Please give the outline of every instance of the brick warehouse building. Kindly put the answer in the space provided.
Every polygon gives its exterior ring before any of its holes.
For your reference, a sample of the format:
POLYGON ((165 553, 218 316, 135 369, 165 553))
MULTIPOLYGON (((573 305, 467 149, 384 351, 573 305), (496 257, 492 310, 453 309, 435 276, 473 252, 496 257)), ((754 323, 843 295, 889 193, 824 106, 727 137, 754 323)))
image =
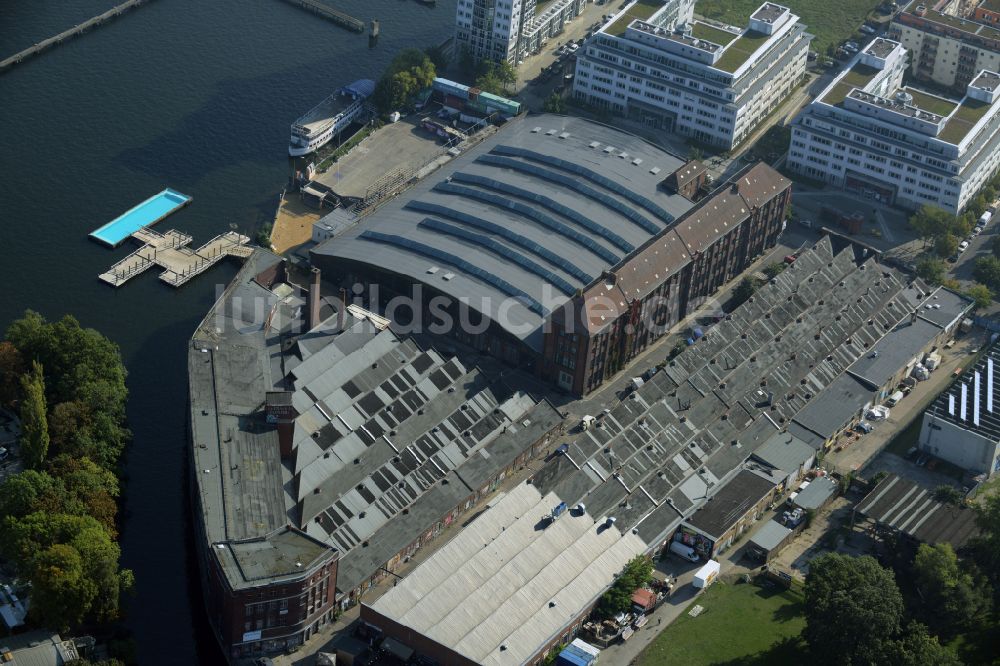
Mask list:
MULTIPOLYGON (((693 166, 639 137, 583 119, 546 115, 520 117, 374 212, 361 223, 313 249, 312 263, 337 282, 367 286, 363 307, 384 312, 398 295, 411 295, 419 284, 421 302, 409 316, 434 321, 433 297, 444 297, 443 311, 458 322, 464 312, 472 327, 450 326, 445 332, 462 343, 524 369, 571 393, 585 394, 746 267, 778 239, 790 199, 791 182, 764 164, 748 167, 697 203, 683 195, 695 193, 676 184, 693 166), (656 323, 640 330, 637 321, 656 323)), ((393 321, 405 321, 407 316, 386 312, 393 321)))
POLYGON ((296 648, 332 621, 336 609, 353 605, 372 584, 405 563, 414 552, 443 533, 509 475, 546 447, 563 419, 553 406, 523 389, 538 382, 487 357, 440 352, 392 331, 387 320, 357 309, 320 304, 318 272, 302 292, 287 282, 284 260, 268 252, 255 251, 197 329, 190 343, 188 361, 191 419, 192 488, 196 547, 209 623, 226 657, 232 661, 296 648))

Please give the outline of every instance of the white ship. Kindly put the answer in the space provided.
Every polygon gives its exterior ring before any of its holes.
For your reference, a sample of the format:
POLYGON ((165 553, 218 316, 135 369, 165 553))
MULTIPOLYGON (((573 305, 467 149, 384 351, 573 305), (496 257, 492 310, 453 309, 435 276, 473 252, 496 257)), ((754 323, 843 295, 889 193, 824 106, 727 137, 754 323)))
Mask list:
POLYGON ((314 152, 332 139, 355 120, 364 110, 365 102, 374 92, 375 84, 373 80, 362 79, 340 89, 308 112, 292 124, 289 148, 289 155, 293 157, 303 156, 314 152))

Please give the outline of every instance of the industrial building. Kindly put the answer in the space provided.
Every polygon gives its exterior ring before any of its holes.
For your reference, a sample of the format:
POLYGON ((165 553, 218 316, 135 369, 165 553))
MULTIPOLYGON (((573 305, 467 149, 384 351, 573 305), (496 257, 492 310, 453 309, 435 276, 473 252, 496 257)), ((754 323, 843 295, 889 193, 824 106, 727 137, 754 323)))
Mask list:
POLYGON ((621 532, 613 525, 600 530, 584 505, 568 509, 555 493, 542 493, 533 485, 521 483, 374 603, 361 605, 361 620, 382 629, 387 635, 444 664, 465 666, 536 663, 550 648, 571 640, 592 606, 630 559, 645 551, 645 542, 634 534, 621 532))
POLYGON ((855 520, 869 520, 876 529, 885 533, 898 533, 918 542, 930 544, 949 543, 956 551, 978 533, 975 511, 969 507, 946 504, 933 500, 933 492, 916 483, 893 474, 888 474, 855 508, 855 520))
POLYGON ((502 129, 383 206, 357 226, 314 248, 311 259, 329 278, 346 286, 364 285, 362 306, 387 313, 393 321, 425 329, 435 322, 440 332, 576 394, 590 392, 774 244, 783 228, 792 183, 764 164, 748 167, 696 203, 683 195, 695 192, 674 174, 679 170, 697 180, 695 167, 634 135, 582 119, 548 115, 512 119, 502 129))
POLYGON ((537 664, 553 646, 573 636, 602 593, 631 556, 642 553, 658 555, 680 529, 695 527, 714 537, 704 553, 721 551, 764 510, 791 470, 770 470, 751 457, 788 427, 797 414, 898 325, 907 325, 915 310, 933 295, 916 281, 921 294, 870 258, 858 266, 850 249, 834 255, 826 237, 627 397, 612 404, 593 426, 568 439, 532 478, 483 513, 462 533, 376 601, 362 606, 362 618, 391 638, 441 662, 463 664, 537 664))
POLYGON ((560 33, 566 22, 578 16, 586 4, 586 0, 556 0, 546 3, 542 12, 536 12, 536 0, 458 0, 456 13, 455 45, 457 54, 468 53, 475 61, 488 60, 516 65, 530 54, 538 51, 550 38, 560 33))
POLYGON ((726 484, 690 517, 681 523, 673 539, 693 548, 698 555, 707 560, 714 559, 728 548, 742 533, 753 525, 771 505, 778 491, 778 485, 775 480, 750 469, 744 469, 726 484))
POLYGON ((890 38, 901 43, 911 55, 909 66, 911 74, 918 80, 953 89, 961 95, 981 70, 1000 71, 1000 31, 995 27, 998 17, 995 0, 984 0, 965 17, 941 11, 943 7, 920 0, 910 0, 894 18, 887 33, 890 38))
POLYGON ((955 99, 903 84, 909 52, 898 42, 880 38, 871 42, 794 120, 787 166, 799 174, 844 188, 860 196, 888 204, 914 209, 931 204, 953 214, 960 213, 1000 166, 1000 75, 991 70, 980 69, 955 99))
POLYGON ((575 98, 665 131, 680 134, 728 151, 742 143, 803 79, 811 37, 789 8, 767 1, 750 14, 745 25, 738 27, 693 19, 693 0, 670 0, 661 4, 644 0, 629 3, 589 39, 578 53, 573 87, 575 98))
MULTIPOLYGON (((994 371, 1000 369, 1000 348, 994 343, 983 356, 929 406, 923 416, 918 445, 921 451, 951 463, 974 474, 980 474, 990 477, 1000 470, 1000 404, 994 401, 994 371)), ((1000 394, 1000 383, 996 388, 1000 394)))
POLYGON ((209 622, 227 657, 235 659, 295 648, 332 620, 335 608, 353 604, 365 589, 438 534, 543 445, 562 418, 551 405, 526 393, 517 373, 503 373, 487 358, 447 356, 391 331, 388 321, 350 305, 322 302, 317 272, 305 298, 288 283, 283 259, 260 250, 253 254, 194 334, 189 352, 193 489, 196 541, 209 622))

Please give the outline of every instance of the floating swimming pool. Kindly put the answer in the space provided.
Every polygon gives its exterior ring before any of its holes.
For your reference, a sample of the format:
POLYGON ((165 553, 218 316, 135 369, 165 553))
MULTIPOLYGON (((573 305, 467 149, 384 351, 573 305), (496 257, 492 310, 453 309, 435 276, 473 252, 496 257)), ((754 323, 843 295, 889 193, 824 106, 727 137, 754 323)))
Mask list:
POLYGON ((191 201, 191 197, 168 188, 139 204, 112 221, 91 233, 91 237, 113 247, 117 246, 141 228, 155 224, 191 201))

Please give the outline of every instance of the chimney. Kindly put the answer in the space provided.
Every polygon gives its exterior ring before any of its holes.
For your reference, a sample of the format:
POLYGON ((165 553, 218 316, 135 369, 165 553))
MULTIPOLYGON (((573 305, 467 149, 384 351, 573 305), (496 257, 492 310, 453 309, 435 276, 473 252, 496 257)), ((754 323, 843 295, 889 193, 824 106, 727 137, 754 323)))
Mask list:
POLYGON ((312 268, 311 273, 311 280, 308 293, 308 330, 314 330, 320 323, 320 312, 322 303, 321 290, 321 271, 317 268, 312 268))
POLYGON ((292 393, 288 391, 272 391, 266 393, 265 402, 266 419, 269 424, 276 425, 278 436, 280 457, 284 459, 292 455, 293 450, 294 424, 297 413, 292 403, 292 393))
POLYGON ((738 182, 733 182, 731 186, 731 193, 735 195, 740 193, 739 192, 739 186, 738 182))

